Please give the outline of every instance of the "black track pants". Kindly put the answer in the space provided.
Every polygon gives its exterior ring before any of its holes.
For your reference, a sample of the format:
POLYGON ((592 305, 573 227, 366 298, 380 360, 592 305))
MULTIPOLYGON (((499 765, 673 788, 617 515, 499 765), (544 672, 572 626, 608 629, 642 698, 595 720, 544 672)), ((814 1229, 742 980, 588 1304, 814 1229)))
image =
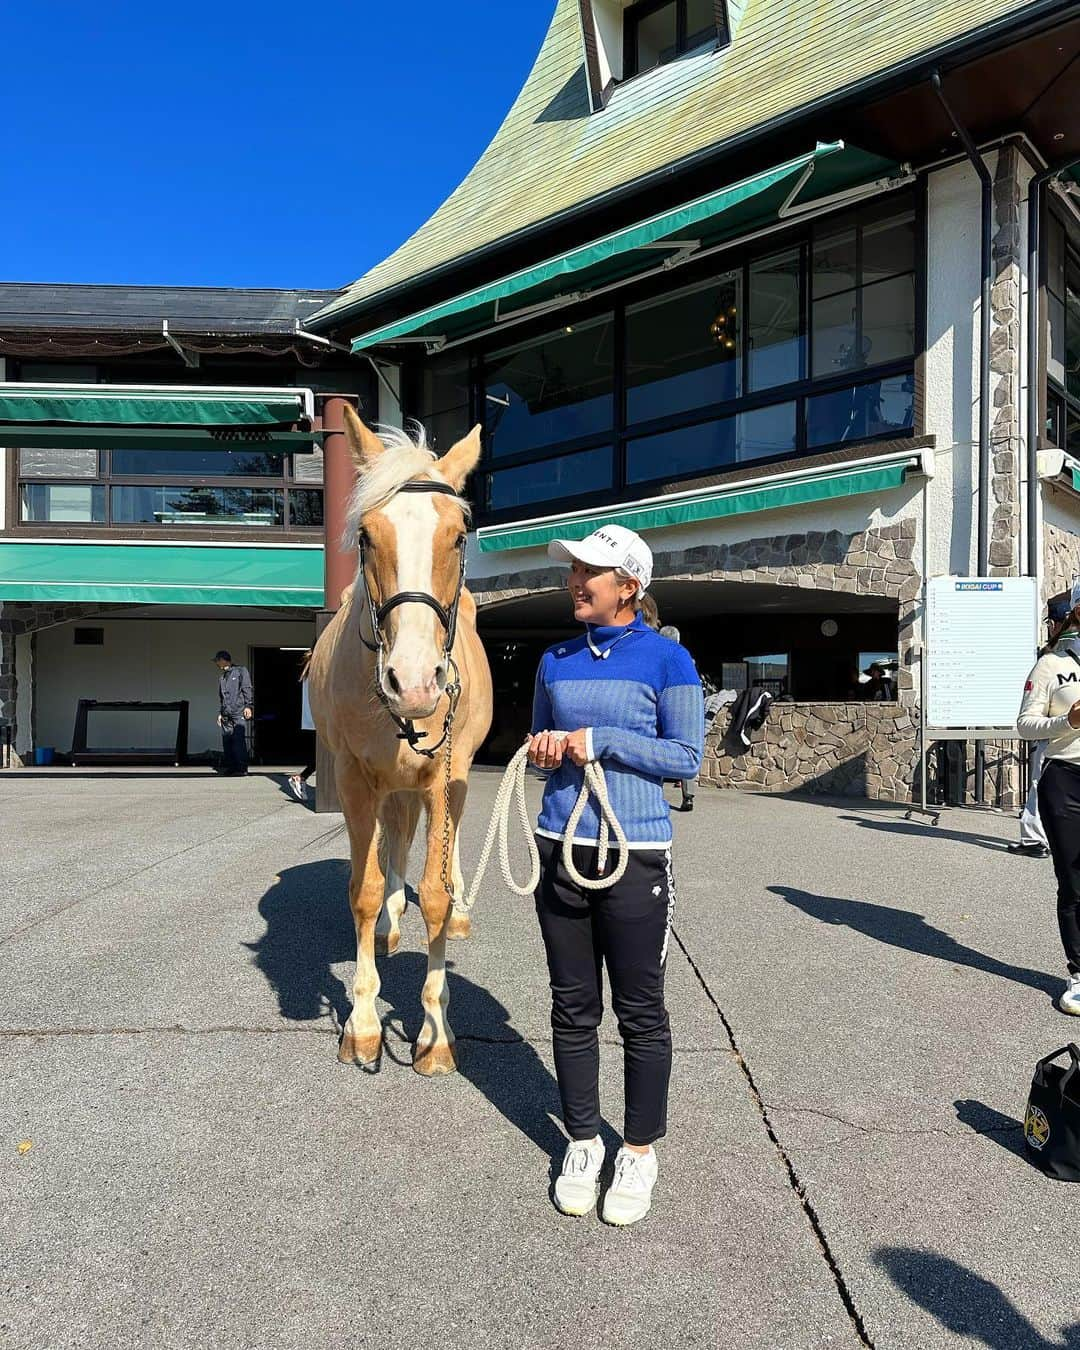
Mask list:
POLYGON ((1051 851, 1057 882, 1057 907, 1059 926, 1069 971, 1080 974, 1080 766, 1056 759, 1047 759, 1038 784, 1039 812, 1051 851))
MULTIPOLYGON (((598 1027, 602 1018, 602 965, 607 967, 612 1003, 624 1047, 625 1139, 629 1144, 646 1145, 664 1135, 673 1046, 664 999, 664 967, 675 897, 668 850, 631 850, 627 871, 614 888, 593 891, 580 889, 567 876, 561 860, 562 842, 538 837, 542 876, 536 892, 536 906, 547 954, 553 999, 552 1016, 554 1055, 566 1129, 572 1139, 592 1139, 600 1130, 598 1027)), ((587 847, 574 847, 574 864, 583 877, 595 876, 597 851, 587 847)))

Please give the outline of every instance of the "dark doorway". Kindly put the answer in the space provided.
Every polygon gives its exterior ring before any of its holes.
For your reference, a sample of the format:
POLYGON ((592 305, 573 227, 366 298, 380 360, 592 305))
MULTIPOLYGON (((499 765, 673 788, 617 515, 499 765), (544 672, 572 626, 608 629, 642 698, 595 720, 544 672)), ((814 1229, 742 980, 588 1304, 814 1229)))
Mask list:
POLYGON ((254 706, 252 758, 256 764, 301 765, 306 762, 308 749, 307 738, 301 730, 301 675, 307 651, 290 648, 251 647, 251 671, 254 690, 254 706))

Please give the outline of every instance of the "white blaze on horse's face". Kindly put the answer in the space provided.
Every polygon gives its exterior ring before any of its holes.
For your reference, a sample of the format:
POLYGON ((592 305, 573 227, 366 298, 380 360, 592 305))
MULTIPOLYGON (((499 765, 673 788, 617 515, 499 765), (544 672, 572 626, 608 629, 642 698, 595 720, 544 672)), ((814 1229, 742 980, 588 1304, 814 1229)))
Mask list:
MULTIPOLYGON (((420 718, 432 715, 447 679, 444 651, 446 636, 437 614, 426 604, 412 602, 396 607, 388 617, 385 625, 390 639, 383 669, 383 689, 395 712, 401 717, 420 718)), ((379 514, 393 527, 396 568, 395 592, 416 592, 439 596, 433 577, 434 538, 439 521, 435 495, 425 493, 400 493, 382 508, 379 514)))

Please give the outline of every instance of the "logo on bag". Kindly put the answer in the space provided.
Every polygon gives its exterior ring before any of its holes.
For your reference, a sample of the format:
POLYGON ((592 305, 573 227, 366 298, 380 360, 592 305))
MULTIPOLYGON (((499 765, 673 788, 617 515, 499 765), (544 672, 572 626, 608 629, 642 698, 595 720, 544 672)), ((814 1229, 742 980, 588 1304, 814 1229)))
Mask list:
POLYGON ((1050 1135, 1050 1126, 1046 1115, 1037 1107, 1029 1103, 1026 1113, 1024 1127, 1025 1137, 1029 1145, 1037 1151, 1041 1151, 1048 1142, 1050 1135))

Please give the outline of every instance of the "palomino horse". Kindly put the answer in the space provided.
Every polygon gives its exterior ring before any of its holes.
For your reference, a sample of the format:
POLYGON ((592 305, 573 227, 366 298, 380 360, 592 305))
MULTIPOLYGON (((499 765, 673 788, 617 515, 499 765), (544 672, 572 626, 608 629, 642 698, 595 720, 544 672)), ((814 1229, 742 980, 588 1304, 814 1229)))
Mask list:
POLYGON ((468 916, 452 914, 452 885, 461 890, 457 840, 471 762, 491 723, 492 695, 489 667, 476 630, 476 604, 463 585, 467 506, 458 495, 481 454, 478 427, 438 460, 426 447, 422 430, 416 442, 399 430, 376 436, 346 407, 345 432, 359 475, 350 506, 348 534, 356 538, 360 559, 356 582, 315 647, 309 670, 310 701, 316 729, 334 756, 335 780, 350 839, 352 867, 349 894, 357 935, 354 1005, 340 1042, 339 1060, 373 1068, 381 1057, 382 1029, 375 1005, 380 986, 375 960, 377 925, 380 950, 393 951, 398 942, 398 922, 405 907, 404 866, 421 808, 428 822, 425 864, 417 892, 428 936, 428 970, 421 997, 425 1019, 414 1049, 414 1068, 427 1076, 455 1070, 454 1034, 448 1024, 445 946, 453 922, 464 937, 468 916))

